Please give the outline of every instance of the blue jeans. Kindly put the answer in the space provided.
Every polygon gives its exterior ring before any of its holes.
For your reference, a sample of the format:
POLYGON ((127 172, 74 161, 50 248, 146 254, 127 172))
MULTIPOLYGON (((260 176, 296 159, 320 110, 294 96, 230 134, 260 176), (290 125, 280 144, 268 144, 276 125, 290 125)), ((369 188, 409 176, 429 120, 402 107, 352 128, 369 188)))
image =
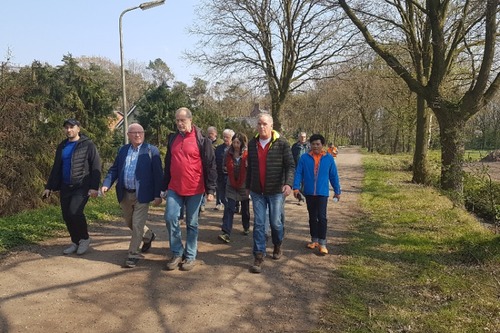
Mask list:
POLYGON ((269 219, 271 230, 272 241, 274 245, 281 245, 283 238, 284 232, 282 218, 283 202, 284 198, 282 193, 270 195, 263 195, 252 192, 250 193, 253 204, 254 218, 253 241, 254 241, 253 248, 253 253, 254 255, 259 252, 265 254, 266 252, 266 236, 265 229, 267 213, 269 208, 269 219))
POLYGON ((179 257, 183 256, 188 260, 192 260, 196 259, 198 234, 198 213, 202 200, 203 194, 199 194, 191 196, 181 196, 172 190, 168 190, 166 207, 165 212, 165 217, 170 247, 170 249, 173 255, 179 257), (185 247, 183 246, 182 237, 179 221, 180 210, 183 205, 185 205, 186 215, 185 219, 187 232, 185 247))
POLYGON ((327 221, 327 207, 329 196, 313 196, 307 195, 306 198, 307 210, 308 208, 309 221, 311 240, 313 242, 318 242, 322 245, 326 245, 327 221))

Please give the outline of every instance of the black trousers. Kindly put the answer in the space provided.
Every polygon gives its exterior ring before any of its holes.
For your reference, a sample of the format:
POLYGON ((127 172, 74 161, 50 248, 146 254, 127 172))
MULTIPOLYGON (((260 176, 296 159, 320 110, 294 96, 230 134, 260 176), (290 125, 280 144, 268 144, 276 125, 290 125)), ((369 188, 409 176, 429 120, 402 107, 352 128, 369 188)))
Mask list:
POLYGON ((86 218, 84 213, 84 209, 89 197, 87 188, 78 187, 78 189, 63 185, 60 192, 60 201, 63 219, 67 227, 72 242, 78 245, 80 240, 89 238, 88 229, 86 218))

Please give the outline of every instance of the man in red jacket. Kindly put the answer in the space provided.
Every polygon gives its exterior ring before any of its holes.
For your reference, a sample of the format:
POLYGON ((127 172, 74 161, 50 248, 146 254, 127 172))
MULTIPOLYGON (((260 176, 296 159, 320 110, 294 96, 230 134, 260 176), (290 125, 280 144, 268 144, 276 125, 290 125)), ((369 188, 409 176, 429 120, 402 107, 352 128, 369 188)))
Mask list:
POLYGON ((201 130, 192 124, 192 112, 184 107, 177 110, 175 115, 177 127, 177 132, 169 135, 165 161, 163 189, 166 193, 166 199, 167 203, 165 216, 170 246, 172 255, 166 266, 166 270, 174 270, 181 264, 181 270, 188 271, 194 267, 197 253, 198 227, 198 211, 205 193, 208 201, 212 201, 216 186, 217 173, 214 152, 211 141, 202 135, 201 130), (187 233, 185 246, 183 245, 179 219, 180 210, 184 204, 186 209, 186 218, 185 218, 187 233))

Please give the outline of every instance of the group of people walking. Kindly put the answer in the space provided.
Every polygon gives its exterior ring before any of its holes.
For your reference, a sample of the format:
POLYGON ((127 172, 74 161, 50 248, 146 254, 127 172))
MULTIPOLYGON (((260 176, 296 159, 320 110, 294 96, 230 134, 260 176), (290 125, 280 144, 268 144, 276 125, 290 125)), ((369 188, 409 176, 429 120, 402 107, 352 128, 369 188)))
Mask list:
POLYGON ((323 151, 325 140, 323 136, 314 133, 307 144, 306 133, 299 133, 299 141, 290 148, 289 142, 273 129, 273 120, 270 114, 262 113, 258 116, 257 134, 249 140, 243 133, 235 133, 229 129, 223 131, 224 142, 216 147, 213 135, 204 136, 200 128, 193 124, 191 110, 183 107, 175 112, 177 131, 168 135, 167 150, 163 166, 158 148, 144 141, 144 129, 139 123, 129 125, 127 134, 130 143, 121 147, 100 188, 101 172, 101 162, 96 147, 88 137, 80 133, 80 123, 75 119, 67 119, 63 125, 66 137, 57 148, 53 166, 43 196, 49 197, 53 191, 59 191, 62 214, 71 238, 71 245, 63 250, 64 254, 83 254, 88 250, 90 242, 84 210, 89 197, 104 195, 115 183, 117 198, 123 212, 123 217, 132 234, 124 267, 134 268, 151 246, 157 235, 146 226, 149 204, 158 205, 166 199, 165 218, 171 255, 165 266, 166 270, 180 269, 186 271, 192 270, 196 263, 199 213, 205 201, 212 202, 217 191, 216 209, 224 208, 220 239, 229 244, 238 203, 242 214, 243 234, 250 234, 250 198, 253 206, 253 263, 250 267, 251 272, 260 274, 266 253, 267 237, 266 229, 270 229, 270 236, 273 246, 272 258, 277 260, 281 258, 284 233, 284 199, 293 193, 300 203, 305 201, 308 210, 311 241, 307 244, 307 248, 318 249, 320 254, 328 253, 326 246, 327 217, 326 210, 329 197, 329 186, 333 186, 335 198, 339 199, 341 192, 337 170, 333 156, 323 151), (185 215, 186 237, 183 243, 180 222, 182 209, 185 215))

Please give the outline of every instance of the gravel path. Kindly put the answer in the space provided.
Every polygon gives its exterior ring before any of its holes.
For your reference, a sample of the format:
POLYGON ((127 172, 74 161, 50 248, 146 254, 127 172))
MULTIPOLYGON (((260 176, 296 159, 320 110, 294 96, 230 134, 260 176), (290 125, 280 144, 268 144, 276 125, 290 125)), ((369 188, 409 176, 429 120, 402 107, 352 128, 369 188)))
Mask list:
MULTIPOLYGON (((61 252, 69 238, 53 239, 42 244, 14 251, 0 260, 0 332, 175 332, 306 332, 317 327, 321 320, 321 308, 328 296, 329 279, 340 257, 340 246, 344 243, 349 221, 360 215, 358 204, 362 175, 361 156, 357 148, 341 148, 337 159, 343 193, 340 203, 329 203, 329 255, 322 257, 304 247, 309 238, 306 207, 297 205, 293 196, 286 200, 286 230, 282 258, 276 261, 266 257, 262 274, 252 274, 247 270, 252 261, 252 236, 241 235, 240 215, 236 215, 231 244, 222 244, 217 238, 220 231, 222 212, 213 210, 214 203, 208 203, 207 210, 201 215, 198 264, 191 272, 163 271, 168 246, 162 208, 150 210, 150 224, 158 235, 152 248, 133 270, 122 268, 129 239, 129 232, 120 221, 93 224, 91 228, 92 250, 82 256, 63 256, 61 252)), ((272 244, 268 244, 268 252, 272 253, 272 244)))

